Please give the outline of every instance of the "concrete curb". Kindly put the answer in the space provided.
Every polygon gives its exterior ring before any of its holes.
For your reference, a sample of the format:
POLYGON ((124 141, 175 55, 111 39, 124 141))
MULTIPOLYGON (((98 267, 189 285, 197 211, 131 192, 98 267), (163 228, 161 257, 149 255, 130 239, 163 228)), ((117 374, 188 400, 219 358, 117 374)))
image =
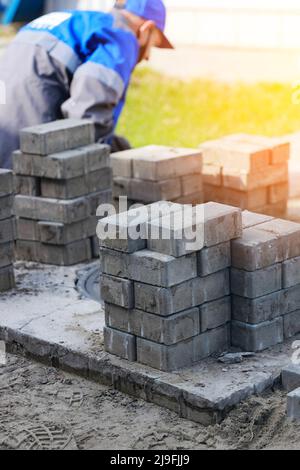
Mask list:
POLYGON ((7 327, 0 327, 0 339, 6 342, 8 352, 19 354, 38 360, 47 365, 80 375, 88 379, 110 386, 122 392, 166 408, 175 412, 181 417, 197 422, 203 425, 209 425, 219 423, 227 414, 235 406, 252 395, 259 394, 272 387, 280 378, 280 372, 266 374, 251 385, 247 385, 239 390, 218 399, 209 400, 201 395, 201 388, 192 387, 188 384, 175 384, 164 380, 159 372, 149 368, 141 367, 145 371, 139 370, 126 361, 121 360, 107 353, 102 352, 97 356, 80 352, 58 344, 49 342, 7 327))

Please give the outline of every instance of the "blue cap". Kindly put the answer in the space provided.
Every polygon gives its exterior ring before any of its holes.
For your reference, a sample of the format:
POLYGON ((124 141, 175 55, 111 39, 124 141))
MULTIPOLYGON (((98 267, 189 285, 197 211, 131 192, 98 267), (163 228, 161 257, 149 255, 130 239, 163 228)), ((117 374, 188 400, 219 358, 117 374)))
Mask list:
POLYGON ((166 8, 162 0, 121 0, 117 1, 117 6, 123 8, 132 13, 147 20, 153 21, 160 32, 162 37, 162 42, 160 46, 162 48, 173 48, 173 47, 164 34, 166 23, 166 8))

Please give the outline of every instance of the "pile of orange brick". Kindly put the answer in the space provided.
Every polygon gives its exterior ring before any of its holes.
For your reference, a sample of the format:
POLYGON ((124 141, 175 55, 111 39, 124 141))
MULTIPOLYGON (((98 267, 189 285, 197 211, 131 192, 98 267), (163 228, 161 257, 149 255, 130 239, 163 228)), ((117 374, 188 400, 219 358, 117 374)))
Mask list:
POLYGON ((239 207, 244 210, 248 210, 278 217, 284 216, 287 209, 289 186, 288 164, 290 153, 290 144, 282 139, 265 137, 243 134, 237 134, 224 137, 220 139, 203 143, 201 147, 203 154, 203 175, 205 200, 218 202, 239 207))

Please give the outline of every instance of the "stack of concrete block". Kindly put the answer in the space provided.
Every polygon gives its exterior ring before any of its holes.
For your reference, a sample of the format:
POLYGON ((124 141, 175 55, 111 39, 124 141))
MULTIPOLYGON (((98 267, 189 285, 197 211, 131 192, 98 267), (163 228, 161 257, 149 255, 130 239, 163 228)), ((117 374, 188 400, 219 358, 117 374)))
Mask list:
POLYGON ((287 414, 288 418, 294 421, 300 421, 300 388, 299 388, 290 392, 287 396, 287 414))
POLYGON ((247 351, 260 351, 279 343, 300 333, 300 224, 266 216, 244 212, 243 217, 243 237, 232 242, 232 257, 231 280, 232 304, 232 345, 247 351))
POLYGON ((299 353, 299 346, 298 349, 294 351, 297 356, 296 361, 298 363, 292 363, 285 367, 283 369, 281 373, 281 378, 283 389, 289 392, 290 392, 300 387, 300 374, 299 353))
POLYGON ((283 218, 286 212, 289 193, 289 185, 288 164, 290 152, 290 144, 280 139, 242 134, 229 136, 202 144, 201 149, 203 153, 203 174, 205 201, 212 200, 239 207, 244 210, 248 210, 283 218))
POLYGON ((289 392, 287 396, 287 415, 290 419, 300 421, 300 375, 299 352, 299 347, 298 350, 295 350, 295 354, 298 357, 294 359, 296 363, 292 363, 285 367, 282 371, 281 376, 283 389, 289 392))
POLYGON ((209 356, 227 351, 230 346, 231 301, 230 292, 230 272, 231 258, 230 241, 242 235, 242 218, 240 209, 214 203, 204 204, 189 208, 190 212, 186 214, 181 204, 160 202, 144 207, 139 215, 133 210, 101 220, 98 225, 102 230, 98 233, 100 240, 100 256, 102 272, 101 281, 101 294, 105 303, 106 325, 104 332, 105 350, 130 361, 135 361, 163 371, 169 371, 192 365, 209 356))
POLYGON ((57 265, 71 265, 86 261, 99 254, 96 232, 97 221, 96 214, 97 208, 100 204, 112 202, 111 186, 112 178, 109 156, 110 150, 108 146, 95 143, 95 134, 93 122, 83 120, 61 120, 22 130, 20 135, 21 149, 13 153, 13 165, 15 177, 15 211, 17 218, 17 255, 19 259, 57 265))
POLYGON ((14 271, 13 267, 14 255, 15 223, 13 212, 13 176, 11 171, 0 169, 0 293, 12 289, 15 285, 14 271))
POLYGON ((166 147, 162 146, 147 146, 147 147, 116 153, 111 156, 113 175, 113 193, 115 200, 122 196, 127 196, 130 202, 134 203, 138 202, 146 204, 153 203, 162 200, 170 201, 185 204, 199 204, 203 202, 202 163, 202 156, 199 150, 166 147))

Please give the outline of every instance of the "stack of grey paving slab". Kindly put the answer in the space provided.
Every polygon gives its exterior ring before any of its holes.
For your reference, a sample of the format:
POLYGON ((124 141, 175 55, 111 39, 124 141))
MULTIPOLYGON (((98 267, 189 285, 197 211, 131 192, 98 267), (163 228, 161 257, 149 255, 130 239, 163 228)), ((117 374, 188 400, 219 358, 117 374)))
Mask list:
POLYGON ((13 165, 15 177, 15 211, 17 219, 17 235, 16 250, 18 259, 63 266, 72 265, 89 260, 99 252, 96 230, 97 223, 96 212, 99 205, 112 202, 112 175, 109 156, 110 150, 109 146, 95 143, 95 135, 94 124, 87 120, 60 120, 54 122, 22 130, 20 136, 21 149, 13 153, 13 165))
POLYGON ((0 292, 4 292, 10 290, 15 286, 14 270, 13 268, 14 254, 15 222, 13 212, 13 176, 11 171, 0 169, 0 292))
POLYGON ((198 204, 202 203, 204 199, 202 176, 202 154, 200 150, 196 150, 184 148, 177 148, 154 145, 116 153, 111 156, 113 175, 113 194, 116 201, 121 196, 126 196, 131 204, 138 202, 146 204, 153 203, 162 200, 175 202, 185 204, 198 204))
POLYGON ((101 281, 101 294, 105 303, 106 325, 104 332, 105 350, 110 353, 131 361, 135 361, 160 370, 169 371, 192 365, 209 356, 228 351, 230 344, 231 301, 230 292, 231 240, 238 238, 242 235, 242 217, 240 209, 215 203, 208 203, 189 208, 189 213, 184 213, 184 206, 172 203, 161 202, 144 207, 137 217, 136 209, 103 219, 99 222, 100 254, 102 272, 101 281))
POLYGON ((232 345, 248 351, 260 351, 279 343, 300 333, 300 224, 270 217, 244 212, 243 217, 243 236, 239 239, 232 242, 232 260, 231 279, 232 301, 232 345))

